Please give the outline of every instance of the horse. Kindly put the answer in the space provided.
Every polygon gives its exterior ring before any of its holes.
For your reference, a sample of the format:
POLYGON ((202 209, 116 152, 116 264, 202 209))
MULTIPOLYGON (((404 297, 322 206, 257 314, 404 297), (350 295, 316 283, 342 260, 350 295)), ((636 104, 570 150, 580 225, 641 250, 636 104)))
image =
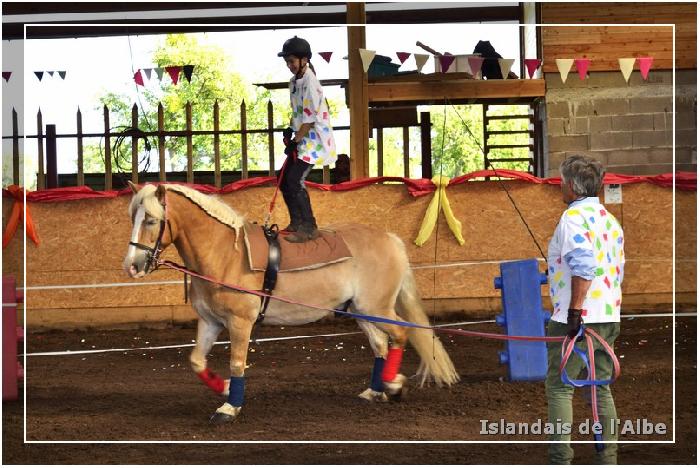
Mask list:
MULTIPOLYGON (((280 272, 274 294, 280 297, 317 306, 324 310, 271 300, 263 323, 277 325, 299 325, 314 322, 334 313, 333 308, 348 302, 351 312, 397 321, 408 321, 424 326, 430 324, 421 303, 403 242, 396 235, 362 224, 339 224, 328 228, 342 235, 352 256, 344 261, 308 270, 280 272)), ((230 206, 214 196, 210 196, 183 185, 166 184, 137 186, 130 183, 133 194, 128 209, 133 226, 130 242, 123 263, 124 270, 132 278, 141 278, 156 269, 160 252, 173 244, 188 269, 227 284, 232 284, 251 290, 260 290, 264 273, 252 270, 244 253, 246 249, 242 232, 247 220, 230 206)), ((198 315, 196 344, 190 355, 191 368, 207 386, 227 399, 210 417, 210 422, 219 424, 235 420, 242 410, 245 385, 245 370, 250 338, 260 307, 260 298, 192 276, 189 293, 193 307, 198 315), (226 381, 208 368, 206 357, 223 328, 228 328, 230 339, 230 379, 226 381)), ((443 345, 432 330, 358 319, 359 328, 366 334, 375 357, 370 387, 358 395, 365 400, 379 402, 401 399, 407 389, 407 378, 399 372, 403 350, 408 341, 422 359, 417 371, 419 387, 430 381, 440 386, 450 386, 460 379, 443 345)))

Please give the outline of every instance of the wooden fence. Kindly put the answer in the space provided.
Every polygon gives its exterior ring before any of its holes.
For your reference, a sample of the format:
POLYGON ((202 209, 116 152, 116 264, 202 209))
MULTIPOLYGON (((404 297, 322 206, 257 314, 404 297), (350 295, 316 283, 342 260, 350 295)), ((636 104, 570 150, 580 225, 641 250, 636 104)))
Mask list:
MULTIPOLYGON (((157 106, 157 131, 143 131, 139 129, 139 110, 135 103, 132 108, 130 130, 115 133, 110 126, 110 111, 107 106, 103 106, 104 131, 100 133, 83 133, 82 115, 79 109, 76 114, 76 133, 64 134, 57 134, 55 125, 43 125, 41 110, 37 112, 37 131, 35 135, 26 135, 25 138, 36 139, 38 153, 37 190, 58 187, 58 177, 56 173, 56 138, 72 138, 77 140, 77 171, 76 186, 86 185, 83 158, 83 138, 100 137, 104 139, 104 190, 112 190, 112 141, 117 138, 129 138, 131 142, 131 180, 137 184, 139 180, 138 162, 139 154, 139 139, 146 137, 157 137, 159 169, 158 181, 166 182, 165 159, 166 137, 184 137, 186 141, 186 183, 195 183, 195 172, 193 168, 193 137, 197 135, 211 135, 213 139, 214 183, 216 187, 222 187, 220 142, 223 135, 239 135, 241 140, 241 179, 249 178, 248 155, 248 136, 252 134, 267 134, 269 166, 268 174, 273 177, 275 172, 274 133, 281 133, 284 128, 274 128, 274 112, 272 102, 267 102, 267 128, 259 129, 249 129, 247 125, 247 111, 245 100, 240 103, 240 129, 220 129, 219 103, 215 102, 213 109, 213 130, 192 130, 192 105, 188 102, 185 108, 185 130, 171 130, 165 128, 163 104, 157 106)), ((419 124, 397 126, 403 129, 403 144, 404 176, 409 178, 409 127, 418 126, 422 128, 421 135, 427 135, 429 145, 430 120, 428 115, 427 120, 423 118, 419 124)), ((3 136, 3 139, 13 139, 13 183, 19 184, 19 143, 22 136, 19 132, 17 112, 13 108, 13 136, 3 136)), ((383 136, 382 129, 388 127, 377 125, 377 142, 378 176, 383 175, 383 136)), ((323 167, 323 183, 330 183, 330 171, 327 165, 323 167)), ((334 130, 349 130, 349 126, 335 126, 334 130)), ((423 159, 425 165, 426 153, 425 144, 422 144, 423 159)), ((428 162, 430 157, 430 146, 427 150, 428 162)))

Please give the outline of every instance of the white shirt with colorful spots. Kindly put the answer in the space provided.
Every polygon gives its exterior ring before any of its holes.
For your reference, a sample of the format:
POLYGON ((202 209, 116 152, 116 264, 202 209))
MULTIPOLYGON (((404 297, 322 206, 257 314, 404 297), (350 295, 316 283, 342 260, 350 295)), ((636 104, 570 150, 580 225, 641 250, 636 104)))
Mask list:
POLYGON ((592 281, 582 308, 582 318, 584 323, 620 322, 621 286, 624 274, 624 244, 623 231, 617 219, 600 203, 598 197, 588 197, 571 203, 561 217, 550 243, 548 251, 548 276, 551 300, 554 308, 552 320, 566 324, 571 295, 571 276, 579 276, 592 281))
POLYGON ((336 149, 328 107, 324 98, 322 86, 311 69, 308 67, 302 78, 291 78, 289 87, 292 112, 292 128, 296 133, 304 123, 312 123, 313 126, 308 133, 297 145, 298 157, 307 163, 329 165, 334 163, 337 159, 336 149))

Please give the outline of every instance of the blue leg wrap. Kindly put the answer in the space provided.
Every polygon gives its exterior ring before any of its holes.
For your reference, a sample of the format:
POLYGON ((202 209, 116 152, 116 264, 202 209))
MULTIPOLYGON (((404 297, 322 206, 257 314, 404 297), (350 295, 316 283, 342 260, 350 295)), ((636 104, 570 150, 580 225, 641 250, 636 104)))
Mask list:
POLYGON ((375 391, 380 392, 384 392, 384 385, 381 377, 385 362, 385 359, 380 357, 376 357, 374 361, 374 365, 371 379, 370 388, 375 391))
POLYGON ((244 401, 244 397, 245 377, 235 377, 233 375, 230 379, 230 385, 229 390, 228 403, 235 407, 241 407, 244 401))

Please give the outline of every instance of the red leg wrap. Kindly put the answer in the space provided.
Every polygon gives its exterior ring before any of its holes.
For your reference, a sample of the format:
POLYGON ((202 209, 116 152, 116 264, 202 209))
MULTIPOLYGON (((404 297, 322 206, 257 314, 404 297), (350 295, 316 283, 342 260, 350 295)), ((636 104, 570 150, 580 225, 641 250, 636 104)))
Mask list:
POLYGON ((218 394, 221 394, 224 390, 225 384, 223 379, 215 373, 208 368, 203 371, 196 374, 205 384, 208 387, 218 394))
POLYGON ((390 348, 387 355, 382 374, 382 380, 386 382, 390 382, 394 380, 400 368, 401 363, 403 354, 403 348, 390 348))

